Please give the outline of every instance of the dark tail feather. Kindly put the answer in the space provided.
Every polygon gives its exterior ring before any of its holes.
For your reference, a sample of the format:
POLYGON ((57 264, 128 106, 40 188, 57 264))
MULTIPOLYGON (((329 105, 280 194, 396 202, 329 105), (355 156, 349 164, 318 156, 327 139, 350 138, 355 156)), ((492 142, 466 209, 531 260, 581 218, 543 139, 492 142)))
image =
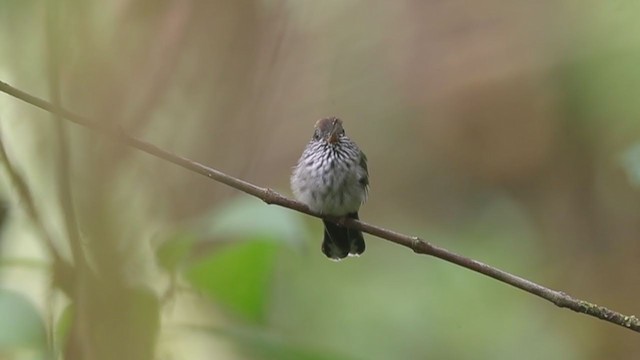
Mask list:
MULTIPOLYGON (((352 229, 348 229, 348 237, 350 241, 350 249, 349 254, 357 256, 362 254, 365 250, 365 244, 362 232, 358 230, 352 229)), ((348 217, 352 219, 359 220, 359 217, 357 212, 349 214, 348 213, 348 217)))
MULTIPOLYGON (((332 222, 323 220, 325 226, 324 233, 324 239, 322 245, 322 252, 328 257, 335 260, 341 259, 349 255, 359 255, 363 253, 365 249, 365 245, 362 233, 358 230, 351 229, 340 226, 332 222)), ((358 219, 358 213, 352 213, 347 215, 349 218, 358 219)))

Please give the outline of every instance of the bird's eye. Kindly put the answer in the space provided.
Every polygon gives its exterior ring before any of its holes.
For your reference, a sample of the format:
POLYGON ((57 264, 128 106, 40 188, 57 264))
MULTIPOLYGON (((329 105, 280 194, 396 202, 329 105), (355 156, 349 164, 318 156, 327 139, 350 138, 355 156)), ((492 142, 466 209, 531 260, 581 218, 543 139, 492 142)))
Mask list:
POLYGON ((320 136, 318 132, 315 132, 313 136, 313 139, 316 140, 320 140, 320 136))

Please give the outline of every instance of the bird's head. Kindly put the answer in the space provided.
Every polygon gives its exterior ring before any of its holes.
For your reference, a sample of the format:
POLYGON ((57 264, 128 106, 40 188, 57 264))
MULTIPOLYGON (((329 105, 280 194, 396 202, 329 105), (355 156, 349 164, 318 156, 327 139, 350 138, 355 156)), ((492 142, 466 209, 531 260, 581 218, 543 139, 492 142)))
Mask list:
POLYGON ((331 145, 336 144, 341 136, 344 136, 345 132, 342 126, 342 121, 335 117, 329 117, 318 120, 315 125, 314 140, 319 141, 324 141, 331 145))

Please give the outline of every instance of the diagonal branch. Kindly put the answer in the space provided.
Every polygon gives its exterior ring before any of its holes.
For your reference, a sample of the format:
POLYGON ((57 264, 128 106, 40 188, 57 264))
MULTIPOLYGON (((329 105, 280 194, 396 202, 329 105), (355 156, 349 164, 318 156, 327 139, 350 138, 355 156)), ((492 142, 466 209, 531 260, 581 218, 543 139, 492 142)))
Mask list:
MULTIPOLYGON (((345 226, 356 229, 409 248, 419 254, 430 255, 490 277, 549 301, 561 308, 567 308, 635 331, 640 333, 640 319, 634 315, 628 316, 601 306, 573 297, 561 291, 551 289, 483 263, 463 256, 432 244, 419 238, 406 235, 361 221, 350 219, 339 219, 327 218, 345 226)), ((200 174, 261 199, 268 204, 274 204, 316 217, 323 218, 322 215, 312 212, 302 203, 292 200, 268 188, 263 188, 228 175, 222 172, 186 158, 175 155, 146 142, 130 136, 120 130, 107 127, 64 109, 57 107, 52 104, 0 81, 0 91, 47 111, 57 114, 75 123, 89 128, 116 141, 123 143, 154 156, 200 174)))

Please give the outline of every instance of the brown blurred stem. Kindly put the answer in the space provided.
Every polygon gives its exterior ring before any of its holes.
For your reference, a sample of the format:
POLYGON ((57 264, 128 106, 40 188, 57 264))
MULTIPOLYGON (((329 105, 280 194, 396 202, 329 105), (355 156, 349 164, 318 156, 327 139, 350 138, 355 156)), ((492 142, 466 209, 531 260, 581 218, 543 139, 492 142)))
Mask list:
MULTIPOLYGON (((72 278, 66 280, 72 283, 71 294, 75 304, 76 310, 65 350, 66 357, 76 359, 86 359, 90 353, 89 344, 86 340, 86 336, 89 332, 86 325, 87 307, 85 298, 87 267, 74 205, 70 176, 71 171, 69 158, 68 139, 66 128, 66 124, 58 113, 51 112, 51 117, 55 123, 55 129, 58 142, 58 176, 57 183, 60 201, 63 212, 64 223, 71 250, 73 261, 75 267, 72 278)), ((48 1, 46 28, 47 71, 49 80, 49 93, 54 107, 62 108, 62 102, 60 88, 60 56, 59 5, 57 1, 52 0, 48 1)))
MULTIPOLYGON (((60 196, 61 205, 63 209, 66 231, 69 238, 71 250, 75 265, 79 267, 84 265, 85 259, 74 206, 70 177, 71 170, 69 161, 68 138, 65 124, 61 116, 55 112, 51 112, 51 116, 55 123, 55 129, 58 142, 58 188, 60 196)), ((50 1, 50 6, 48 10, 47 35, 49 89, 52 105, 58 108, 62 107, 60 91, 59 60, 60 56, 59 50, 60 46, 57 25, 57 9, 55 1, 50 1)))
MULTIPOLYGON (((419 238, 402 234, 377 226, 351 219, 338 219, 328 218, 345 226, 359 230, 406 247, 412 249, 415 253, 433 256, 490 277, 547 300, 559 307, 570 309, 577 312, 593 316, 600 319, 635 331, 640 333, 640 320, 635 316, 628 316, 601 306, 575 298, 561 291, 553 290, 533 282, 480 262, 460 255, 432 244, 419 238)), ((302 203, 292 200, 268 188, 263 188, 228 175, 222 172, 186 158, 175 155, 146 142, 130 136, 118 129, 108 128, 81 116, 26 93, 0 81, 0 91, 4 92, 41 109, 54 113, 75 123, 89 128, 116 141, 123 143, 154 156, 210 178, 214 180, 261 199, 268 204, 274 204, 316 217, 323 218, 322 215, 312 212, 302 203)))

